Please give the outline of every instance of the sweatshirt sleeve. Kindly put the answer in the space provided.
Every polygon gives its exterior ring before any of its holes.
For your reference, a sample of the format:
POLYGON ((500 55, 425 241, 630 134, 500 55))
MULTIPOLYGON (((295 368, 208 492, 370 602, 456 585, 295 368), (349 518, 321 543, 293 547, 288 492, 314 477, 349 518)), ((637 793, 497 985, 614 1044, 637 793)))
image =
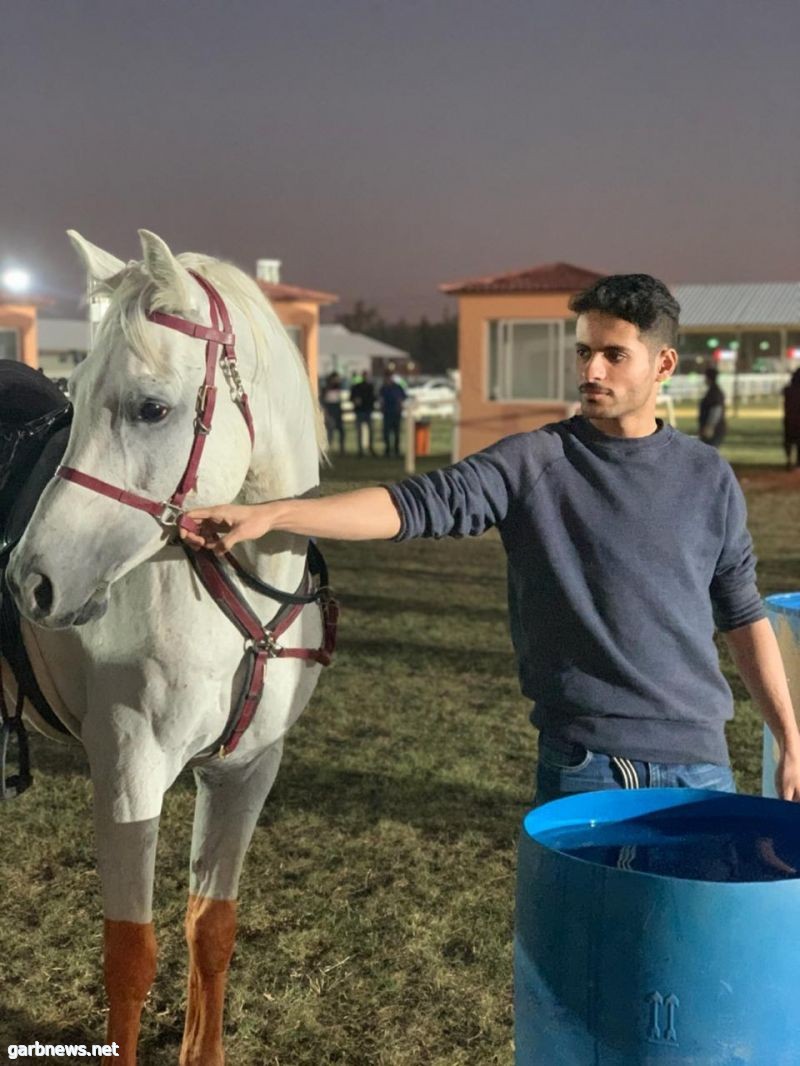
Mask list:
POLYGON ((750 624, 766 616, 756 582, 756 559, 746 521, 746 506, 743 494, 735 477, 731 474, 728 494, 724 544, 718 560, 710 588, 715 623, 720 631, 725 632, 750 624))
POLYGON ((509 511, 511 496, 508 468, 502 449, 493 448, 468 457, 451 466, 425 475, 413 476, 395 484, 386 486, 392 497, 401 519, 401 528, 395 539, 402 540, 420 537, 431 538, 477 536, 503 521, 509 511))

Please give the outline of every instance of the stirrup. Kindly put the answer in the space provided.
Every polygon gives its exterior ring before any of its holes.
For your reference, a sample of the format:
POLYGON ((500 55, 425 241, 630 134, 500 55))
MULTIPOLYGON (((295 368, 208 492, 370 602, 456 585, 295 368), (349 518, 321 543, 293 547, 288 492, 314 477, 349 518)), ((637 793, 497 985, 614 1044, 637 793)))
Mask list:
POLYGON ((29 787, 32 781, 30 769, 28 739, 21 717, 5 718, 2 724, 2 738, 0 742, 0 802, 18 797, 29 787), (9 753, 9 745, 12 735, 16 733, 18 773, 7 775, 7 768, 9 753))

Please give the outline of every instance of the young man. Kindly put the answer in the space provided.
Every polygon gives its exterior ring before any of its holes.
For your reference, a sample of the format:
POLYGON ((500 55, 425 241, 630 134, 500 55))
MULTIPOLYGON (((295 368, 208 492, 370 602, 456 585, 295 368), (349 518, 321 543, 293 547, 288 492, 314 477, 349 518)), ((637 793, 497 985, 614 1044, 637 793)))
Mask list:
POLYGON ((366 436, 369 454, 374 456, 373 431, 372 418, 376 400, 375 388, 367 372, 364 372, 360 379, 351 386, 350 397, 354 411, 356 424, 357 456, 364 456, 364 437, 366 436))
POLYGON ((349 540, 477 535, 496 525, 508 557, 510 622, 523 693, 535 701, 532 720, 540 731, 537 801, 598 788, 681 786, 733 790, 723 724, 733 713, 732 694, 720 671, 713 635, 715 627, 724 633, 744 683, 780 745, 777 789, 786 800, 800 800, 800 739, 775 637, 761 607, 742 493, 729 465, 712 449, 655 419, 657 388, 675 371, 679 306, 662 283, 644 274, 606 277, 571 301, 577 316, 576 355, 582 414, 536 431, 511 436, 445 469, 397 483, 319 499, 283 500, 250 507, 229 505, 192 512, 203 533, 186 539, 222 552, 240 540, 261 537, 272 529, 349 540))
POLYGON ((726 423, 725 414, 726 400, 725 395, 718 383, 718 370, 712 367, 705 370, 705 377, 708 388, 699 405, 698 418, 699 438, 714 447, 720 447, 724 440, 726 433, 726 423))
POLYGON ((403 406, 406 399, 406 393, 403 387, 396 381, 392 372, 387 370, 384 375, 384 381, 379 391, 379 397, 383 418, 384 455, 400 456, 400 434, 403 406))

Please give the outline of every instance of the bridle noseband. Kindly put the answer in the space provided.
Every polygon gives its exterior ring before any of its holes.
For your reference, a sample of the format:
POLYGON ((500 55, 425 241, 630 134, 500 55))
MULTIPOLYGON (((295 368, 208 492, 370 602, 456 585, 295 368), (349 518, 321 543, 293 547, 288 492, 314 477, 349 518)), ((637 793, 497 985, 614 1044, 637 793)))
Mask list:
MULTIPOLYGON (((294 594, 282 592, 247 572, 230 553, 224 557, 242 583, 282 604, 271 620, 264 626, 237 589, 217 556, 205 549, 195 552, 183 545, 196 574, 213 599, 244 637, 247 666, 244 684, 221 738, 209 751, 223 756, 233 752, 255 713, 263 691, 267 661, 271 658, 299 658, 329 666, 335 648, 338 606, 330 591, 324 559, 315 544, 309 541, 307 563, 300 586, 294 594), (323 624, 323 644, 319 649, 285 648, 277 640, 292 625, 307 604, 319 603, 323 624)), ((230 386, 232 398, 245 420, 252 446, 256 438, 249 401, 238 370, 231 320, 223 299, 207 279, 192 271, 191 275, 208 295, 212 326, 204 326, 165 312, 147 311, 147 320, 206 342, 204 379, 197 392, 193 439, 187 464, 179 484, 168 501, 155 501, 68 466, 60 466, 55 475, 153 516, 164 529, 180 527, 194 531, 199 527, 183 511, 185 497, 196 487, 198 471, 206 439, 211 430, 216 401, 216 369, 218 361, 230 386)))

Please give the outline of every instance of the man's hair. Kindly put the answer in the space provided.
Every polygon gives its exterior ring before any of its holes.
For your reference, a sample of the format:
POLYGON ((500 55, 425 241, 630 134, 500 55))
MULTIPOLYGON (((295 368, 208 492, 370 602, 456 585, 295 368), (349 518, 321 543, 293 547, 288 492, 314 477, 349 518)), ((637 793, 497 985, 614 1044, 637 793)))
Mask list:
POLYGON ((587 289, 573 296, 569 304, 570 309, 578 315, 593 311, 599 311, 634 324, 641 334, 646 334, 663 347, 676 348, 680 306, 663 282, 647 274, 610 275, 600 279, 587 289))
POLYGON ((709 384, 716 385, 718 378, 718 369, 714 367, 708 367, 705 371, 705 377, 709 384))

